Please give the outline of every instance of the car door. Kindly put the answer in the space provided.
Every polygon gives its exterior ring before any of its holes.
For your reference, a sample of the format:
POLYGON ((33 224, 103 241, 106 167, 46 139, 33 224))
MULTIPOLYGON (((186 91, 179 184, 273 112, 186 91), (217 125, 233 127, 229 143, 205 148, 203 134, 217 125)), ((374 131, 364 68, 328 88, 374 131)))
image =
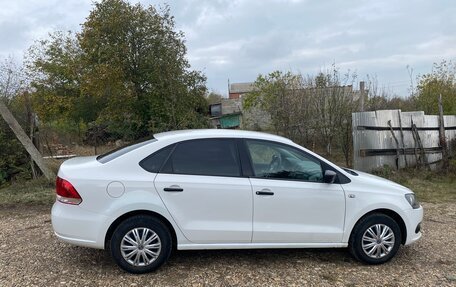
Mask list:
POLYGON ((197 139, 178 143, 162 169, 155 179, 155 186, 168 210, 187 239, 195 243, 242 243, 251 242, 252 230, 252 215, 253 196, 249 178, 242 177, 236 139, 197 139))
POLYGON ((254 192, 253 243, 336 243, 342 241, 345 213, 345 196, 341 185, 336 183, 330 184, 323 182, 323 171, 321 161, 301 150, 291 146, 275 142, 259 140, 245 140, 245 146, 249 155, 254 175, 250 179, 254 192))

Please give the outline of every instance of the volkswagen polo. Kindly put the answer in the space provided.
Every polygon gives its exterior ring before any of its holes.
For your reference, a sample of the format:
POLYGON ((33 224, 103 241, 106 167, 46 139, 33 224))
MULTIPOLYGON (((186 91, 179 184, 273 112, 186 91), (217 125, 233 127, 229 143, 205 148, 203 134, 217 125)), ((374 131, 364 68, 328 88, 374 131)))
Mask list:
POLYGON ((421 237, 420 224, 423 217, 423 209, 410 189, 390 181, 365 173, 343 168, 283 137, 257 132, 229 130, 189 130, 156 134, 152 139, 98 156, 73 158, 66 161, 60 167, 56 184, 56 201, 52 209, 52 224, 57 238, 72 244, 109 250, 116 263, 123 269, 132 273, 143 273, 153 271, 166 262, 173 250, 271 248, 348 248, 351 254, 360 261, 370 264, 381 264, 391 259, 402 245, 409 245, 421 237))

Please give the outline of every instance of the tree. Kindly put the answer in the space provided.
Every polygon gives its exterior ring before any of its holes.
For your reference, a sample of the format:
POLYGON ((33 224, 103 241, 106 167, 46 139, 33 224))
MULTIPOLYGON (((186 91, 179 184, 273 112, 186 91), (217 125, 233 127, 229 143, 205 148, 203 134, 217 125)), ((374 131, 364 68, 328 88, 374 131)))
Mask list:
POLYGON ((201 127, 207 123, 205 116, 207 102, 204 97, 206 92, 205 77, 199 72, 190 70, 190 66, 186 58, 186 50, 183 33, 175 31, 175 24, 168 7, 158 11, 152 6, 144 7, 140 4, 133 5, 123 0, 105 0, 97 3, 82 26, 82 31, 76 34, 56 32, 47 40, 38 43, 38 48, 31 49, 29 65, 33 78, 32 84, 35 89, 35 99, 41 108, 38 112, 41 118, 50 121, 69 119, 75 124, 83 122, 85 126, 95 121, 97 126, 106 126, 110 134, 129 139, 141 138, 155 132, 164 130, 201 127))
POLYGON ((186 49, 182 33, 174 31, 174 20, 166 6, 160 13, 152 6, 145 8, 139 4, 134 5, 118 0, 106 0, 96 4, 83 26, 83 30, 78 36, 83 53, 84 62, 88 72, 84 78, 85 91, 97 98, 104 98, 108 104, 100 118, 110 126, 131 137, 142 137, 152 132, 164 130, 194 127, 195 122, 198 123, 202 112, 206 110, 205 91, 205 77, 194 71, 189 71, 189 64, 185 57, 186 49))
POLYGON ((17 65, 12 57, 9 57, 0 62, 0 97, 9 100, 22 90, 25 85, 25 80, 23 70, 17 65))
POLYGON ((322 140, 326 145, 326 151, 328 155, 332 154, 333 146, 340 148, 344 155, 346 166, 350 165, 352 142, 351 130, 352 126, 351 120, 352 112, 357 111, 361 94, 356 98, 352 88, 357 76, 358 75, 348 72, 342 75, 337 67, 333 65, 331 70, 327 70, 325 73, 321 72, 311 82, 312 89, 309 91, 313 94, 311 103, 314 111, 315 124, 314 127, 320 134, 322 140))
MULTIPOLYGON (((28 171, 27 167, 28 159, 26 153, 12 131, 4 120, 0 118, 0 185, 22 171, 28 171)), ((0 101, 4 102, 7 105, 9 105, 15 94, 19 92, 21 88, 21 78, 19 75, 19 70, 12 58, 1 60, 0 65, 0 101)))
POLYGON ((271 117, 271 125, 276 133, 281 133, 287 137, 294 138, 295 130, 291 129, 291 125, 294 121, 291 117, 295 114, 290 112, 290 110, 293 106, 291 102, 293 96, 291 94, 296 91, 299 91, 302 86, 301 83, 302 78, 298 75, 295 75, 290 72, 275 71, 267 75, 259 75, 254 84, 256 90, 245 96, 243 106, 248 110, 257 107, 267 112, 271 117))
POLYGON ((14 117, 4 103, 0 99, 0 114, 14 133, 23 146, 27 151, 39 167, 47 179, 51 181, 55 179, 55 175, 47 166, 39 151, 37 149, 14 117))
POLYGON ((426 114, 438 114, 438 101, 439 95, 442 95, 443 106, 445 114, 456 114, 456 63, 445 60, 439 63, 435 63, 431 72, 432 73, 425 74, 419 77, 417 89, 418 93, 416 100, 418 108, 424 110, 426 114))
POLYGON ((96 101, 82 92, 82 80, 84 69, 82 62, 82 52, 76 39, 73 33, 54 32, 50 34, 48 39, 39 41, 29 49, 26 62, 29 76, 32 80, 31 85, 34 91, 33 96, 35 109, 42 121, 49 122, 58 121, 65 122, 69 122, 76 125, 81 121, 87 123, 93 121, 97 118, 97 114, 104 104, 96 101))
MULTIPOLYGON (((377 77, 367 75, 368 99, 366 107, 366 111, 386 110, 391 109, 401 109, 401 111, 415 111, 417 110, 415 98, 413 95, 406 97, 401 97, 393 94, 391 90, 383 86, 379 87, 377 77)), ((412 94, 414 89, 410 88, 412 94)))
POLYGON ((244 108, 248 110, 259 108, 267 112, 271 117, 271 123, 275 133, 279 133, 293 140, 313 147, 317 144, 326 148, 327 153, 331 154, 333 144, 342 150, 347 165, 350 164, 352 144, 351 129, 351 114, 358 105, 351 85, 356 77, 356 75, 348 73, 341 75, 338 69, 334 66, 332 70, 320 73, 316 76, 304 76, 287 72, 276 71, 264 76, 260 74, 255 82, 255 91, 248 94, 244 99, 244 108))
POLYGON ((7 104, 14 107, 18 102, 22 102, 21 106, 25 108, 27 116, 23 123, 26 128, 31 129, 29 117, 31 113, 31 108, 28 94, 24 85, 22 70, 15 65, 14 61, 10 58, 0 65, 0 114, 4 121, 1 121, 0 138, 0 168, 0 184, 5 180, 10 179, 13 175, 30 169, 26 166, 27 158, 25 150, 29 153, 32 159, 31 164, 32 172, 34 169, 33 162, 34 160, 48 179, 53 179, 54 176, 45 163, 41 155, 33 143, 7 106, 7 104), (18 143, 20 142, 23 147, 18 143), (25 101, 21 100, 28 99, 25 101))
POLYGON ((223 99, 222 95, 219 94, 215 92, 210 92, 206 97, 206 99, 209 105, 214 104, 221 103, 222 97, 223 99))

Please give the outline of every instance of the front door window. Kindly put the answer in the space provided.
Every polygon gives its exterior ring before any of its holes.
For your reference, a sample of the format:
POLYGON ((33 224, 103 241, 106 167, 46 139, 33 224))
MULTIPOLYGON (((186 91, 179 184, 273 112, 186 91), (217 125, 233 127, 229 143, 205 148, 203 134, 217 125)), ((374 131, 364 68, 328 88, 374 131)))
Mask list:
POLYGON ((247 146, 250 154, 255 177, 260 178, 282 179, 297 180, 315 182, 323 182, 323 175, 322 168, 319 161, 301 151, 290 146, 272 142, 253 140, 247 140, 247 146))

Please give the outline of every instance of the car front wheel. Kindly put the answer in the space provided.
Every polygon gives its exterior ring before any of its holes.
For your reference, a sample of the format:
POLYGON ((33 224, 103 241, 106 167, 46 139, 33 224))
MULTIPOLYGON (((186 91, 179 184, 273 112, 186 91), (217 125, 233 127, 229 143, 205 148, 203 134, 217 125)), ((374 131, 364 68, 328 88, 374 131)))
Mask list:
POLYGON ((167 261, 171 253, 172 247, 171 236, 167 227, 159 220, 153 217, 140 215, 129 218, 122 222, 116 229, 112 237, 110 247, 112 256, 119 267, 120 267, 128 272, 137 274, 150 272, 155 270, 167 261))
POLYGON ((381 264, 390 260, 397 252, 402 241, 400 228, 396 221, 390 217, 384 214, 372 214, 360 220, 355 227, 350 238, 349 247, 350 252, 357 260, 370 264, 381 264))

